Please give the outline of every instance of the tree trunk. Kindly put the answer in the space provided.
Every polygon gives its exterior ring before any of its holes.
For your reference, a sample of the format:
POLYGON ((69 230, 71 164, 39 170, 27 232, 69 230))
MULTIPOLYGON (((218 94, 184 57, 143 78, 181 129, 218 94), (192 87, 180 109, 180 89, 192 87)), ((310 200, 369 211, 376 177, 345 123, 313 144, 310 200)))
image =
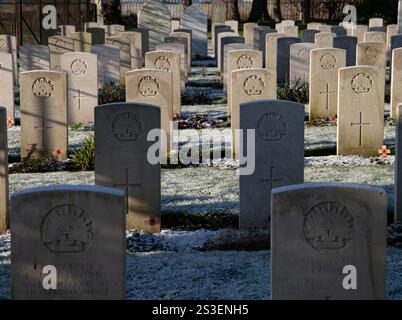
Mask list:
POLYGON ((268 12, 269 14, 275 22, 279 22, 282 20, 281 7, 281 0, 273 0, 268 3, 268 12))
POLYGON ((307 24, 310 20, 310 11, 311 5, 310 0, 302 0, 301 5, 302 3, 302 9, 301 7, 302 15, 302 19, 301 19, 303 24, 307 24))
POLYGON ((267 21, 271 19, 268 13, 267 6, 267 0, 253 0, 252 7, 248 21, 251 22, 258 22, 259 20, 263 20, 267 21))
POLYGON ((105 24, 122 24, 123 22, 121 15, 121 11, 120 0, 108 0, 107 2, 102 4, 102 13, 104 17, 104 20, 105 24))
POLYGON ((192 5, 192 0, 182 0, 183 10, 184 10, 188 7, 192 5))
POLYGON ((235 20, 240 21, 240 16, 239 12, 238 1, 236 0, 229 0, 228 2, 228 6, 227 19, 230 20, 235 20))

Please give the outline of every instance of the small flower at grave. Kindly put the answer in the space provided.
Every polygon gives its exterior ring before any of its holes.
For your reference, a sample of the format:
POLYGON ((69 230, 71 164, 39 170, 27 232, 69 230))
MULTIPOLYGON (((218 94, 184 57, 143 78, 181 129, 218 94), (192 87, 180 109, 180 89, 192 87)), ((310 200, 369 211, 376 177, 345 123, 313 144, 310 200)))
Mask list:
POLYGON ((61 150, 60 149, 56 149, 55 153, 58 158, 60 158, 62 154, 61 150))
POLYGON ((337 115, 330 115, 330 120, 335 123, 337 122, 337 115))
POLYGON ((388 149, 387 148, 385 144, 379 151, 378 149, 378 153, 379 153, 381 157, 386 158, 389 154, 390 156, 391 151, 388 149))
POLYGON ((7 120, 7 126, 9 127, 13 127, 14 125, 14 120, 10 117, 8 117, 7 120))
POLYGON ((157 219, 153 217, 152 216, 149 220, 149 225, 151 226, 155 226, 157 222, 157 219))

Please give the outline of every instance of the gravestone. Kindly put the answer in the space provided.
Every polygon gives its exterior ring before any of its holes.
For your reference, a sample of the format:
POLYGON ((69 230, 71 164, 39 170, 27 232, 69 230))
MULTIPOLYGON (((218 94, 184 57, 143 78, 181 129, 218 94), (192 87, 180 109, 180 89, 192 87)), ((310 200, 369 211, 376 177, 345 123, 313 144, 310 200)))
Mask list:
POLYGON ((338 107, 337 130, 337 155, 358 155, 368 157, 378 155, 378 151, 383 146, 384 132, 384 99, 385 73, 384 69, 368 66, 356 66, 358 67, 341 68, 339 72, 338 107))
POLYGON ((185 45, 181 43, 165 43, 156 46, 156 51, 172 51, 180 54, 181 60, 181 90, 184 91, 185 89, 185 84, 188 79, 189 72, 188 65, 187 60, 188 62, 187 55, 185 49, 185 45))
POLYGON ((391 110, 391 118, 398 119, 397 109, 398 105, 402 103, 402 91, 400 87, 402 80, 402 48, 398 48, 393 50, 392 61, 392 65, 391 88, 390 100, 391 110))
POLYGON ((315 44, 307 43, 297 43, 290 46, 290 84, 292 87, 298 85, 305 84, 309 82, 310 68, 310 51, 316 48, 315 44))
POLYGON ((67 89, 66 76, 63 72, 41 70, 24 72, 20 74, 21 116, 21 157, 24 159, 36 159, 45 157, 49 157, 56 160, 63 160, 67 158, 68 142, 67 95, 67 89))
POLYGON ((316 48, 332 48, 333 46, 333 39, 335 38, 335 34, 331 32, 322 32, 315 34, 315 42, 316 48))
POLYGON ((335 34, 337 36, 347 36, 347 30, 342 26, 335 26, 331 27, 331 32, 335 34))
POLYGON ((93 28, 104 27, 103 25, 97 22, 92 22, 92 21, 90 22, 85 22, 84 25, 84 31, 87 32, 87 29, 93 28))
POLYGON ((255 28, 254 29, 254 49, 262 51, 264 57, 266 54, 266 35, 272 33, 276 33, 276 31, 265 26, 259 26, 255 28))
POLYGON ((73 45, 75 53, 76 52, 91 52, 92 41, 92 37, 91 33, 85 32, 74 32, 76 33, 71 33, 69 37, 73 40, 73 45))
POLYGON ((397 122, 396 135, 395 142, 396 140, 395 153, 395 192, 394 207, 395 205, 394 212, 394 223, 400 223, 402 220, 402 198, 401 193, 402 185, 401 187, 402 175, 402 148, 401 144, 402 134, 402 104, 398 104, 396 107, 397 114, 396 117, 397 122))
POLYGON ((317 26, 317 29, 321 32, 332 32, 331 30, 332 26, 324 24, 320 24, 322 25, 317 26))
POLYGON ((281 33, 282 33, 287 37, 298 37, 299 35, 299 31, 298 26, 283 26, 282 29, 281 33))
POLYGON ((39 188, 28 189, 12 194, 10 204, 10 222, 12 243, 11 247, 11 295, 13 299, 24 300, 48 299, 53 300, 90 300, 94 299, 105 300, 126 299, 126 252, 124 198, 124 194, 121 190, 91 186, 51 186, 39 188), (57 271, 57 288, 45 288, 48 283, 49 270, 53 270, 53 276, 57 271), (29 215, 27 215, 27 203, 29 203, 29 215))
POLYGON ((76 27, 73 25, 62 25, 58 26, 58 27, 60 35, 65 37, 69 37, 71 34, 76 32, 76 27))
POLYGON ((74 41, 70 38, 65 37, 61 36, 53 36, 48 38, 50 57, 50 68, 51 70, 60 71, 61 68, 60 63, 60 55, 65 53, 74 52, 74 41))
POLYGON ((192 31, 192 50, 194 56, 203 57, 208 57, 208 17, 204 11, 200 7, 195 4, 188 7, 181 16, 181 24, 182 28, 189 29, 192 31))
POLYGON ((372 18, 370 19, 369 20, 369 28, 382 27, 384 26, 384 20, 381 18, 372 18))
POLYGON ((92 27, 86 29, 86 32, 91 34, 92 41, 92 45, 105 44, 105 29, 101 27, 92 27))
POLYGON ((315 43, 315 38, 316 34, 321 33, 317 30, 313 30, 305 29, 307 30, 303 30, 301 40, 302 43, 315 43))
POLYGON ((120 81, 121 85, 125 85, 125 73, 131 70, 131 62, 132 64, 131 57, 135 55, 134 50, 135 48, 131 45, 131 41, 127 39, 122 39, 124 38, 120 35, 121 36, 113 36, 106 39, 106 44, 118 47, 120 51, 120 81))
POLYGON ((83 123, 94 122, 94 109, 98 102, 98 77, 97 72, 98 68, 96 55, 92 53, 73 52, 61 55, 61 71, 67 75, 68 123, 83 123))
POLYGON ((105 28, 105 36, 108 37, 114 36, 118 36, 123 32, 125 31, 125 27, 126 26, 117 24, 113 24, 111 25, 106 25, 102 26, 105 28))
POLYGON ((244 23, 243 26, 243 35, 245 39, 245 44, 250 45, 253 47, 254 47, 254 28, 258 26, 256 23, 244 23))
POLYGON ((18 58, 17 41, 15 36, 7 35, 1 35, 0 33, 0 53, 8 53, 12 55, 13 69, 13 74, 14 84, 18 84, 18 58))
POLYGON ((352 29, 352 36, 356 37, 358 43, 364 42, 364 39, 365 35, 368 31, 368 26, 366 25, 355 25, 352 29))
POLYGON ((398 26, 395 24, 391 25, 388 25, 387 28, 387 51, 390 51, 391 45, 391 38, 398 35, 398 26))
POLYGON ((126 77, 126 102, 144 103, 151 104, 159 107, 160 109, 161 121, 160 119, 161 128, 166 135, 166 141, 162 141, 160 149, 161 150, 160 154, 163 159, 172 149, 171 136, 171 122, 173 119, 173 97, 172 72, 153 69, 141 69, 127 72, 126 77))
POLYGON ((318 28, 323 24, 316 22, 311 22, 307 24, 307 29, 310 30, 318 30, 318 28))
POLYGON ((310 69, 309 112, 310 120, 311 121, 315 119, 328 119, 337 114, 337 102, 338 96, 337 92, 338 88, 338 69, 346 67, 346 51, 342 49, 325 48, 311 50, 310 62, 311 60, 310 69))
POLYGON ((290 49, 292 44, 300 43, 300 39, 293 37, 279 37, 277 40, 277 81, 278 85, 282 85, 290 81, 290 49))
MULTIPOLYGON (((190 33, 182 31, 176 31, 172 33, 171 33, 169 37, 165 38, 165 42, 169 43, 184 39, 186 40, 186 43, 187 51, 189 68, 191 68, 192 62, 192 55, 193 57, 192 48, 192 35, 190 31, 190 33)), ((185 43, 180 41, 179 43, 185 43)))
POLYGON ((7 120, 8 126, 13 126, 15 122, 15 113, 14 96, 13 73, 13 62, 11 54, 7 53, 0 52, 0 106, 6 108, 7 112, 7 120))
POLYGON ((138 14, 138 28, 147 28, 149 31, 149 50, 154 50, 156 45, 164 42, 164 38, 168 36, 171 31, 171 19, 170 12, 162 0, 148 0, 142 7, 138 14))
POLYGON ((225 66, 224 65, 225 61, 224 56, 225 46, 232 44, 240 44, 244 46, 244 39, 243 37, 235 36, 226 36, 221 38, 219 44, 218 63, 218 71, 219 69, 223 75, 225 66))
POLYGON ((225 23, 226 25, 230 26, 232 30, 236 33, 238 33, 239 29, 238 31, 238 21, 236 20, 226 20, 225 23))
MULTIPOLYGON (((231 105, 230 101, 231 97, 230 87, 231 79, 231 72, 235 70, 246 69, 251 69, 249 68, 258 69, 263 68, 262 58, 262 54, 260 51, 251 49, 251 46, 241 48, 228 50, 226 56, 227 56, 225 65, 224 78, 224 92, 227 93, 228 105, 231 105)), ((234 45, 229 45, 225 47, 230 47, 234 45)))
POLYGON ((42 45, 23 45, 25 46, 20 46, 19 51, 19 67, 20 65, 19 71, 22 72, 34 70, 50 70, 50 62, 49 47, 42 45))
POLYGON ((349 66, 355 66, 356 64, 356 56, 357 38, 352 36, 338 36, 333 39, 333 44, 334 48, 342 49, 346 50, 346 65, 349 66))
POLYGON ((386 289, 386 234, 387 196, 384 190, 370 186, 350 184, 328 183, 316 183, 290 186, 274 189, 272 193, 272 251, 271 255, 272 277, 271 295, 273 300, 360 300, 385 299, 386 289), (353 290, 345 290, 344 285, 348 273, 344 273, 345 266, 353 266, 357 273, 357 288, 353 290))
POLYGON ((387 37, 386 33, 384 32, 377 32, 369 31, 371 32, 366 32, 364 38, 364 42, 381 42, 386 43, 387 37))
POLYGON ((243 69, 232 71, 231 76, 231 86, 230 90, 231 94, 230 103, 228 112, 231 116, 232 146, 232 157, 235 159, 239 159, 241 150, 240 149, 240 137, 238 131, 240 129, 241 113, 241 106, 243 103, 265 99, 277 99, 276 75, 272 71, 264 69, 243 69))
POLYGON ((357 49, 357 65, 363 65, 379 67, 385 69, 387 63, 386 56, 386 44, 382 42, 364 42, 358 44, 357 49))
POLYGON ((229 33, 234 31, 228 26, 224 25, 215 25, 214 28, 213 38, 211 38, 212 44, 212 48, 214 52, 215 56, 215 58, 217 58, 218 44, 218 35, 221 33, 229 33))
POLYGON ((143 59, 142 54, 143 50, 142 49, 142 42, 141 33, 137 32, 126 31, 121 33, 120 36, 123 40, 130 42, 131 60, 131 70, 141 69, 142 67, 142 63, 143 59))
POLYGON ((130 29, 131 32, 136 32, 141 34, 141 45, 142 49, 143 65, 145 62, 145 53, 149 51, 149 30, 144 28, 133 28, 135 29, 130 29))
POLYGON ((390 40, 390 53, 392 53, 394 49, 401 48, 402 46, 402 35, 394 35, 396 36, 392 36, 390 40))
POLYGON ((160 108, 153 105, 137 103, 115 103, 95 107, 95 116, 96 120, 95 135, 96 150, 95 155, 95 184, 125 190, 125 202, 127 229, 142 230, 155 233, 160 231, 160 203, 161 191, 160 164, 151 164, 147 158, 147 150, 156 142, 147 140, 148 133, 152 130, 160 130, 161 121, 160 108))
POLYGON ((152 51, 145 54, 145 69, 154 69, 163 71, 167 71, 172 73, 172 83, 173 105, 172 110, 173 114, 173 118, 180 118, 181 114, 181 80, 180 78, 181 58, 179 53, 171 51, 152 51))
POLYGON ((180 28, 180 20, 172 19, 171 22, 171 32, 175 32, 173 31, 177 29, 180 28))
POLYGON ((243 131, 243 137, 242 150, 247 150, 247 140, 245 136, 246 130, 255 130, 255 171, 250 175, 243 174, 244 164, 240 168, 240 229, 269 229, 271 222, 271 191, 277 187, 294 184, 303 183, 304 179, 304 105, 295 102, 271 100, 259 100, 247 103, 243 103, 240 107, 240 127, 243 131))
POLYGON ((8 209, 9 195, 8 172, 8 162, 7 129, 7 110, 3 107, 0 106, 0 235, 6 232, 8 228, 8 209))
POLYGON ((227 8, 226 4, 224 0, 213 0, 212 4, 211 5, 211 22, 214 23, 223 23, 226 21, 227 13, 227 8))
POLYGON ((183 46, 184 48, 184 54, 186 66, 186 74, 188 74, 191 70, 191 64, 192 58, 189 54, 190 50, 189 49, 188 43, 189 45, 188 39, 187 39, 183 37, 166 37, 165 39, 165 43, 168 44, 179 44, 183 46))
POLYGON ((92 48, 92 53, 97 55, 98 75, 98 89, 102 88, 105 84, 113 82, 116 86, 120 84, 120 51, 119 47, 111 45, 93 45, 92 48))
POLYGON ((283 38, 284 36, 283 34, 277 33, 267 33, 265 37, 265 43, 266 41, 265 48, 266 46, 265 63, 265 68, 272 71, 277 72, 278 46, 278 38, 283 38))

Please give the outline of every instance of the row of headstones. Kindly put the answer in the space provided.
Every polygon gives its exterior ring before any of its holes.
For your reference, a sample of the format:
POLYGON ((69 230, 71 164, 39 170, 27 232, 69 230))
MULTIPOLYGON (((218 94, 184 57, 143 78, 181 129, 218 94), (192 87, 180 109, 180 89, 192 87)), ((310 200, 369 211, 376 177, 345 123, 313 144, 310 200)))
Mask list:
MULTIPOLYGON (((241 129, 255 131, 255 172, 250 175, 245 174, 246 167, 242 166, 240 178, 240 227, 272 228, 272 297, 276 299, 293 298, 316 299, 366 298, 381 299, 385 298, 386 230, 387 200, 385 191, 367 186, 336 184, 303 184, 304 149, 303 145, 304 123, 304 105, 292 102, 259 100, 241 105, 241 129), (353 266, 358 272, 359 285, 357 290, 343 290, 342 281, 345 275, 341 272, 345 266, 353 266), (277 134, 273 140, 272 128, 276 128, 277 134)), ((12 241, 12 298, 108 298, 121 299, 125 297, 125 228, 134 224, 155 232, 160 228, 160 165, 147 162, 146 151, 153 143, 146 138, 149 132, 160 127, 160 108, 149 105, 122 103, 96 107, 96 185, 121 189, 126 192, 98 187, 81 186, 77 187, 68 186, 40 188, 22 191, 12 195, 10 206, 10 221, 12 241), (50 291, 49 281, 44 281, 44 266, 56 267, 59 287, 50 291), (26 214, 26 203, 30 203, 30 215, 26 214)), ((3 109, 0 123, 5 134, 5 118, 3 109)), ((250 139, 244 141, 246 150, 250 139)), ((5 148, 0 148, 3 157, 5 148)), ((2 135, 1 144, 6 139, 2 135)))

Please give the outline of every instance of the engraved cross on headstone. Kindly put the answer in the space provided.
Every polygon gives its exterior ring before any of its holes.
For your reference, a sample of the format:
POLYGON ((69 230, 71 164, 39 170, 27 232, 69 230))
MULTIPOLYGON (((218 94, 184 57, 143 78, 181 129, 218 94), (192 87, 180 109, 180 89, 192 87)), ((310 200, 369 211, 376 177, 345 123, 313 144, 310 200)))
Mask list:
POLYGON ((124 183, 113 183, 113 188, 117 188, 121 189, 125 191, 125 198, 126 214, 130 213, 129 212, 129 201, 130 191, 130 187, 140 186, 140 184, 130 184, 129 179, 129 168, 125 168, 125 179, 124 183))
POLYGON ((329 110, 330 98, 330 94, 336 94, 336 92, 330 92, 329 88, 329 84, 327 82, 326 86, 326 90, 322 92, 319 93, 321 94, 325 94, 326 96, 326 109, 329 110))
POLYGON ((270 167, 270 176, 267 178, 262 178, 260 182, 267 183, 269 188, 269 191, 270 193, 274 186, 274 185, 278 183, 284 182, 284 181, 283 177, 277 178, 275 178, 275 169, 274 167, 270 167))
POLYGON ((41 127, 35 126, 34 129, 37 130, 42 130, 42 139, 43 153, 45 154, 48 152, 47 147, 48 149, 47 142, 47 138, 46 140, 47 133, 47 129, 51 129, 54 127, 50 126, 47 126, 45 125, 46 121, 45 117, 42 117, 42 125, 41 127))
POLYGON ((73 96, 74 100, 76 98, 78 98, 78 108, 80 111, 81 107, 81 99, 86 99, 87 97, 87 96, 82 94, 81 89, 78 89, 78 94, 73 96))
POLYGON ((371 126, 371 123, 364 123, 363 120, 363 115, 361 111, 359 114, 359 122, 357 123, 351 123, 351 126, 359 126, 359 146, 362 146, 362 136, 363 126, 371 126))

